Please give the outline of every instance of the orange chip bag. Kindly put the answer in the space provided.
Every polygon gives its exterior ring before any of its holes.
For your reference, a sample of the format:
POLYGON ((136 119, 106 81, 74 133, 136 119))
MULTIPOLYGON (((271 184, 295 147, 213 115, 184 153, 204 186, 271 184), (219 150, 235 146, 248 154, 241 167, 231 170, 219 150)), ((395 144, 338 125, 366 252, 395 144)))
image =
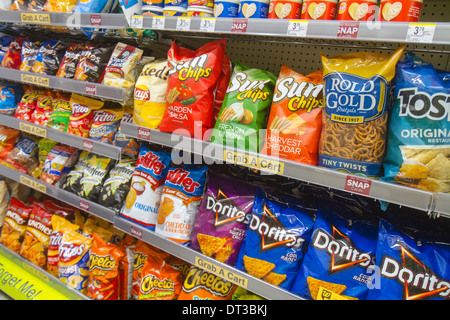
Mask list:
POLYGON ((33 209, 29 217, 23 241, 19 252, 22 256, 36 265, 45 269, 47 260, 47 255, 52 227, 51 221, 53 213, 49 212, 39 203, 35 202, 33 205, 33 209))
POLYGON ((72 94, 70 100, 71 110, 71 114, 68 125, 67 132, 85 138, 89 138, 89 133, 94 116, 93 111, 102 108, 104 104, 102 101, 97 100, 86 97, 76 94, 72 94))
POLYGON ((294 71, 283 64, 277 80, 272 102, 268 123, 264 146, 261 152, 272 156, 313 165, 317 165, 318 157, 318 147, 322 125, 323 89, 323 74, 322 70, 317 71, 305 76, 294 71))
POLYGON ((189 271, 183 284, 182 290, 177 300, 231 300, 233 294, 237 287, 233 283, 211 273, 196 266, 192 266, 189 271))
POLYGON ((93 239, 89 262, 89 277, 87 289, 87 296, 97 300, 118 300, 119 296, 119 268, 120 260, 124 257, 124 253, 117 245, 107 242, 100 236, 95 233, 92 235, 93 239))
POLYGON ((131 299, 131 292, 133 276, 133 265, 135 253, 135 247, 136 239, 130 235, 126 234, 125 238, 118 243, 118 245, 125 254, 122 260, 120 260, 119 267, 119 286, 120 284, 119 293, 119 300, 127 300, 131 299))
POLYGON ((139 285, 138 300, 175 300, 179 296, 182 285, 182 279, 181 272, 166 262, 161 255, 149 255, 142 269, 139 285))
POLYGON ((27 222, 30 214, 31 214, 33 207, 28 205, 16 198, 12 198, 8 207, 3 225, 1 231, 0 241, 4 246, 17 253, 19 253, 25 232, 26 232, 27 222))
POLYGON ((0 125, 0 160, 3 160, 9 153, 14 147, 19 137, 20 131, 15 129, 0 125))

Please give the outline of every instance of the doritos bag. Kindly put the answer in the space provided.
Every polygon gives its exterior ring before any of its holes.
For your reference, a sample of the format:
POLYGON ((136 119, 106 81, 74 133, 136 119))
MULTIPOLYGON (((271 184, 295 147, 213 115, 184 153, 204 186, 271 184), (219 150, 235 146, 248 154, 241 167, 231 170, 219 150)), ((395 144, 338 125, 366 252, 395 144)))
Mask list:
POLYGON ((384 164, 384 180, 391 181, 429 191, 442 192, 446 193, 450 192, 450 141, 447 133, 450 129, 448 104, 450 97, 450 73, 437 71, 431 63, 425 62, 409 52, 407 58, 403 61, 397 64, 396 83, 393 106, 388 131, 387 152, 384 164))
POLYGON ((112 145, 114 141, 116 135, 119 128, 120 122, 123 116, 124 110, 118 105, 109 102, 106 106, 98 110, 93 110, 93 117, 91 126, 89 132, 89 137, 91 140, 98 141, 103 143, 112 145))
POLYGON ((119 269, 120 261, 124 256, 124 252, 116 245, 111 243, 107 243, 104 239, 95 233, 93 235, 92 247, 90 252, 89 267, 89 277, 87 289, 87 296, 95 300, 119 300, 120 287, 119 282, 119 269))
POLYGON ((121 121, 119 127, 118 131, 114 138, 114 145, 122 149, 122 155, 135 159, 139 156, 140 144, 139 140, 126 135, 120 130, 122 123, 133 123, 133 111, 126 107, 121 121))
POLYGON ((186 48, 180 47, 174 41, 168 53, 168 62, 170 67, 166 98, 167 102, 167 106, 160 126, 160 130, 166 132, 173 132, 178 128, 177 133, 201 139, 204 137, 204 132, 212 127, 213 109, 215 96, 214 92, 218 84, 224 55, 226 39, 224 39, 206 44, 195 51, 186 48))
POLYGON ((33 65, 32 72, 42 74, 55 76, 59 68, 65 51, 67 46, 68 45, 59 40, 47 40, 42 43, 33 65))
POLYGON ((263 141, 259 130, 265 129, 272 99, 273 92, 276 81, 276 77, 268 71, 255 68, 250 68, 244 65, 240 61, 235 61, 235 64, 229 85, 211 137, 211 142, 236 148, 255 152, 259 152, 263 141))
POLYGON ((382 160, 384 156, 389 104, 390 83, 395 75, 395 66, 403 52, 405 46, 400 46, 392 55, 370 52, 360 52, 341 55, 329 58, 322 55, 322 59, 324 79, 324 112, 321 136, 319 147, 319 161, 317 165, 346 172, 364 175, 370 177, 377 177, 381 175, 382 160))
POLYGON ((160 201, 166 176, 170 166, 171 156, 170 152, 160 151, 152 151, 146 146, 142 144, 137 163, 131 182, 131 187, 126 198, 123 206, 120 215, 133 221, 137 222, 153 231, 156 224, 158 212, 160 207, 160 201))
POLYGON ((13 197, 10 201, 6 214, 5 220, 1 230, 1 234, 0 241, 4 246, 17 253, 19 253, 21 246, 25 233, 28 219, 33 209, 33 206, 28 205, 18 199, 13 197))
POLYGON ((236 268, 244 271, 257 278, 287 290, 292 286, 303 258, 304 251, 310 240, 314 223, 313 219, 317 209, 304 204, 299 199, 280 193, 272 195, 258 187, 252 210, 252 217, 249 223, 238 257, 236 268))
POLYGON ((94 45, 90 43, 86 43, 82 51, 76 68, 74 78, 72 79, 78 80, 92 82, 96 83, 102 80, 101 77, 107 63, 109 59, 111 52, 111 47, 99 47, 94 45))
POLYGON ((20 101, 23 95, 23 89, 21 84, 17 84, 8 82, 0 82, 0 114, 12 115, 15 113, 16 107, 20 101))
POLYGON ((177 300, 231 300, 233 294, 237 287, 236 285, 229 281, 205 270, 196 266, 192 266, 183 284, 181 292, 177 300))
POLYGON ((367 268, 375 266, 375 255, 378 227, 378 219, 367 214, 360 216, 347 207, 336 202, 321 200, 315 222, 313 234, 296 279, 291 291, 307 298, 318 299, 318 292, 321 287, 345 298, 365 300, 369 290, 367 284, 373 271, 367 268))
POLYGON ((197 214, 192 231, 191 240, 191 248, 200 252, 221 262, 234 266, 249 222, 251 218, 251 212, 254 201, 256 189, 253 185, 222 175, 211 173, 209 176, 207 187, 197 214))
POLYGON ((305 76, 294 71, 285 65, 282 65, 273 96, 264 144, 261 153, 294 161, 313 165, 317 165, 317 155, 322 123, 323 91, 323 79, 322 70, 317 71, 305 76))
POLYGON ((63 57, 60 65, 56 74, 57 77, 67 78, 72 79, 75 75, 76 68, 81 55, 83 49, 83 45, 78 43, 72 43, 68 45, 68 46, 63 57))
POLYGON ((425 236, 415 237, 408 232, 400 229, 384 219, 380 219, 376 255, 376 259, 379 272, 375 274, 379 277, 372 282, 368 295, 367 300, 450 300, 450 271, 447 263, 450 258, 450 242, 443 242, 434 240, 425 236))
POLYGON ((167 173, 167 177, 165 181, 156 222, 156 233, 185 245, 190 245, 191 234, 193 226, 204 191, 206 180, 208 167, 202 166, 186 165, 182 167, 171 167, 167 173))
POLYGON ((134 98, 133 121, 136 125, 155 129, 159 127, 166 109, 166 95, 169 69, 167 59, 162 59, 148 63, 144 66, 136 82, 136 85, 134 89, 134 98))
POLYGON ((37 41, 24 40, 22 44, 21 55, 21 63, 19 69, 19 70, 23 71, 30 72, 32 71, 33 65, 37 57, 41 44, 37 41))
POLYGON ((153 255, 148 255, 147 259, 142 269, 139 285, 138 300, 176 300, 181 292, 182 282, 181 272, 173 267, 160 257, 153 255))
POLYGON ((84 138, 89 138, 89 133, 94 117, 94 110, 98 110, 104 106, 104 102, 99 100, 92 99, 87 97, 76 94, 72 94, 70 100, 71 110, 71 115, 68 123, 67 132, 84 138))

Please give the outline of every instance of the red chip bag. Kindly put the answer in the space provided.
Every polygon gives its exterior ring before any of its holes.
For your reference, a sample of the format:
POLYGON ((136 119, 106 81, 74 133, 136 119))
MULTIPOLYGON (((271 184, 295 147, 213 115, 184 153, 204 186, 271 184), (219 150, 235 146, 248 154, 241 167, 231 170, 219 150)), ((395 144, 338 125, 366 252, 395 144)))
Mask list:
POLYGON ((51 113, 53 109, 52 104, 53 106, 53 93, 49 90, 47 90, 43 92, 43 94, 37 99, 36 104, 35 111, 31 114, 30 121, 35 124, 43 126, 46 126, 51 113))
POLYGON ((14 147, 19 137, 20 131, 15 129, 0 125, 0 160, 3 160, 9 153, 14 147))
POLYGON ((22 61, 22 53, 21 55, 23 41, 27 39, 20 37, 19 37, 17 38, 11 42, 1 62, 1 66, 4 67, 14 69, 19 69, 22 61))
POLYGON ((69 120, 67 132, 84 138, 88 138, 92 122, 94 118, 94 114, 93 110, 100 109, 105 104, 101 101, 97 100, 86 97, 76 94, 72 94, 70 99, 70 103, 72 112, 69 120))
POLYGON ((14 117, 21 120, 27 121, 31 121, 32 114, 33 114, 36 108, 38 100, 42 95, 43 93, 42 91, 36 88, 32 87, 28 87, 25 91, 24 95, 22 96, 21 100, 17 106, 14 117))
POLYGON ((195 51, 179 46, 174 42, 168 52, 169 74, 166 99, 167 103, 167 108, 162 119, 159 129, 165 132, 173 132, 177 129, 182 129, 176 133, 202 139, 206 130, 212 127, 213 112, 215 97, 215 93, 221 73, 226 41, 225 38, 218 41, 208 43, 195 51))

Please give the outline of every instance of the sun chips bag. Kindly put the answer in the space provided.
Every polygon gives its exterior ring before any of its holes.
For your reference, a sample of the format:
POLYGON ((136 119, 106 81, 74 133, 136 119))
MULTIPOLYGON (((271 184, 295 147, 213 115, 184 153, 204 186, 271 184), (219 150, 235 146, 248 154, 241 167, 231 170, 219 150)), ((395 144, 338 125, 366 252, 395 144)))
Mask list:
POLYGON ((323 79, 322 70, 317 71, 305 76, 294 71, 283 64, 276 84, 271 106, 264 146, 261 153, 281 158, 313 165, 317 165, 317 155, 322 123, 323 91, 323 79))
POLYGON ((378 227, 378 219, 369 215, 358 215, 348 207, 335 201, 331 202, 322 199, 317 214, 314 225, 314 230, 298 274, 290 291, 316 301, 320 287, 328 290, 347 299, 354 299, 365 300, 369 290, 368 283, 373 272, 370 268, 375 266, 375 257, 378 227))
POLYGON ((265 129, 273 94, 274 87, 276 82, 276 77, 268 71, 255 68, 249 68, 238 61, 234 61, 234 67, 229 84, 211 137, 211 142, 249 151, 259 152, 263 141, 260 130, 265 129))
POLYGON ((324 79, 324 97, 323 122, 319 148, 319 161, 317 165, 355 174, 360 174, 370 177, 378 177, 382 174, 381 170, 385 150, 389 103, 390 83, 395 75, 395 66, 403 52, 405 46, 401 46, 391 55, 372 52, 360 52, 341 55, 329 58, 322 55, 322 60, 324 79))
POLYGON ((270 194, 258 187, 252 210, 252 217, 249 223, 238 257, 236 268, 245 271, 249 274, 262 280, 287 290, 292 286, 303 258, 304 252, 312 233, 314 223, 313 219, 316 212, 316 207, 310 207, 299 200, 286 194, 270 194))
POLYGON ((174 41, 168 53, 169 73, 166 98, 167 106, 159 128, 164 132, 173 132, 178 128, 177 133, 199 139, 203 139, 205 131, 212 127, 215 93, 221 73, 222 62, 223 60, 226 40, 224 39, 206 44, 195 51, 179 46, 174 41))
POLYGON ((396 84, 393 107, 390 120, 388 133, 387 152, 384 164, 384 180, 395 181, 402 184, 426 190, 446 193, 450 192, 450 111, 449 107, 450 95, 450 73, 437 71, 430 62, 428 63, 409 53, 406 59, 397 65, 396 84))

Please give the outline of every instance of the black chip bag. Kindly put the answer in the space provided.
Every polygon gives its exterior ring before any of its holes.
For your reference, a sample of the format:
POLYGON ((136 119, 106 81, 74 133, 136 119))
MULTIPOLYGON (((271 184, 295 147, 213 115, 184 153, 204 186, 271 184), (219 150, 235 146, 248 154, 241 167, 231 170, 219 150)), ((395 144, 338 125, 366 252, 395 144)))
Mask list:
POLYGON ((59 40, 52 39, 43 42, 36 57, 36 59, 33 65, 32 72, 54 76, 57 72, 61 63, 63 56, 67 46, 66 44, 59 40))
POLYGON ((82 44, 75 43, 71 43, 67 48, 63 58, 60 66, 56 74, 57 77, 68 78, 72 79, 75 75, 76 68, 82 52, 83 48, 82 44))
POLYGON ((40 43, 36 41, 24 40, 22 44, 21 57, 21 63, 19 69, 19 70, 24 71, 31 71, 33 67, 35 61, 40 48, 40 43))
MULTIPOLYGON (((136 159, 138 158, 140 147, 140 145, 138 141, 120 132, 120 127, 119 125, 119 129, 114 139, 114 145, 120 147, 122 150, 123 155, 136 159)), ((125 109, 120 125, 123 123, 133 123, 133 112, 125 109)))
POLYGON ((75 80, 87 81, 96 83, 101 81, 102 74, 109 60, 111 53, 111 47, 99 47, 90 43, 86 43, 81 53, 80 58, 77 65, 74 77, 75 80))
POLYGON ((105 107, 98 110, 93 110, 94 115, 89 133, 89 138, 93 140, 112 145, 114 141, 115 136, 118 130, 124 111, 123 109, 119 108, 114 108, 115 104, 109 103, 105 107))

